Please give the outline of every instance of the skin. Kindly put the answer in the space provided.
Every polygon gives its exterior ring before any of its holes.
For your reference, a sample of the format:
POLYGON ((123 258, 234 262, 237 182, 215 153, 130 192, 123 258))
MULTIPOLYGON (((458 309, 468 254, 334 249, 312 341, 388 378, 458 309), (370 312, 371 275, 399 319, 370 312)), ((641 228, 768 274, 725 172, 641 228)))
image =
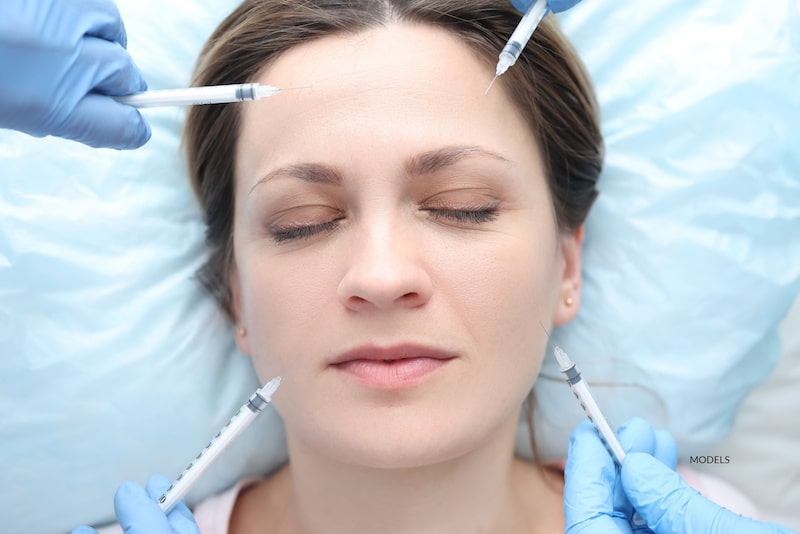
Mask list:
POLYGON ((264 70, 258 82, 285 87, 310 86, 246 105, 236 159, 233 296, 236 321, 248 331, 236 339, 240 349, 251 357, 263 382, 280 373, 284 380, 273 401, 285 422, 291 463, 278 474, 239 496, 232 522, 234 532, 251 532, 271 524, 276 532, 563 532, 561 493, 547 482, 544 472, 513 457, 514 436, 521 406, 539 370, 547 339, 538 322, 549 328, 573 319, 579 306, 581 230, 561 233, 556 225, 537 143, 499 83, 484 97, 493 70, 457 39, 441 29, 400 23, 359 34, 327 37, 292 48, 264 70), (387 390, 368 387, 329 364, 336 355, 362 345, 384 347, 410 342, 436 347, 456 356, 436 371, 404 387, 387 390), (459 216, 458 211, 481 211, 483 215, 459 216))

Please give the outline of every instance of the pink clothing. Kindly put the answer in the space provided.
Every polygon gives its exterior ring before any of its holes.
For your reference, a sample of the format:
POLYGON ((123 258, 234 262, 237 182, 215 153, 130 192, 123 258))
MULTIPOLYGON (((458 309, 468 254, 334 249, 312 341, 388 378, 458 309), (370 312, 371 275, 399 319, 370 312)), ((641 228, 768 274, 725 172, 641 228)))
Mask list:
MULTIPOLYGON (((687 467, 678 465, 677 471, 689 485, 696 489, 708 499, 739 514, 758 519, 757 511, 751 501, 740 492, 721 480, 706 474, 702 474, 687 467)), ((260 480, 251 478, 240 481, 227 491, 209 498, 199 504, 193 512, 202 534, 227 534, 230 520, 234 505, 239 494, 245 488, 258 482, 260 480)))

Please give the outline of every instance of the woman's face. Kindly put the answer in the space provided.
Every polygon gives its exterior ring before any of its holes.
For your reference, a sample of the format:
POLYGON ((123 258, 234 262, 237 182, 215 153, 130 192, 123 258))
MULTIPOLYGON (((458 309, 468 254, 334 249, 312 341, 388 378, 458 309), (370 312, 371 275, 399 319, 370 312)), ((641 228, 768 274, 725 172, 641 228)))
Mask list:
POLYGON ((283 87, 305 87, 245 105, 236 156, 234 307, 238 321, 248 332, 237 340, 241 350, 252 357, 262 381, 280 374, 284 379, 274 402, 285 422, 290 444, 350 463, 383 467, 406 467, 442 461, 474 449, 517 421, 519 408, 538 372, 547 339, 542 327, 565 322, 574 315, 578 303, 580 234, 558 233, 537 142, 499 84, 483 95, 493 73, 465 45, 443 30, 419 25, 396 24, 355 35, 327 37, 289 50, 263 72, 258 82, 283 87), (563 303, 568 295, 575 299, 571 307, 563 303))

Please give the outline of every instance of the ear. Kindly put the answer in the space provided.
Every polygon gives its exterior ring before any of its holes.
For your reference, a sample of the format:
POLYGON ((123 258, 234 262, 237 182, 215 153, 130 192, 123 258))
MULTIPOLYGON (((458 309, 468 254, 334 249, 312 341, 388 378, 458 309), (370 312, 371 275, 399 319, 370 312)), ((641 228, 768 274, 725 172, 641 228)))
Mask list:
POLYGON ((580 305, 580 299, 582 283, 581 270, 581 252, 584 235, 584 226, 582 225, 572 232, 561 235, 560 251, 563 261, 558 298, 554 312, 553 326, 560 326, 574 319, 578 312, 580 305))
POLYGON ((231 268, 229 279, 229 285, 231 293, 231 310, 233 315, 235 330, 234 334, 237 347, 243 354, 250 355, 249 342, 247 336, 247 325, 241 311, 241 291, 238 270, 235 264, 231 268))

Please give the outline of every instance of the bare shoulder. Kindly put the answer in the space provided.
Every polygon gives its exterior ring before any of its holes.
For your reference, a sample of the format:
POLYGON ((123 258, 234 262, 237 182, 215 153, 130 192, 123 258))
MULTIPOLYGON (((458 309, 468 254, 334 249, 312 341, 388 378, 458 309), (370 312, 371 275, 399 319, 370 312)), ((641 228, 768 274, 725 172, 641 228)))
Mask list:
POLYGON ((229 534, 270 533, 280 532, 287 512, 289 480, 288 473, 288 466, 285 466, 268 478, 243 490, 238 496, 231 515, 229 527, 229 534))

